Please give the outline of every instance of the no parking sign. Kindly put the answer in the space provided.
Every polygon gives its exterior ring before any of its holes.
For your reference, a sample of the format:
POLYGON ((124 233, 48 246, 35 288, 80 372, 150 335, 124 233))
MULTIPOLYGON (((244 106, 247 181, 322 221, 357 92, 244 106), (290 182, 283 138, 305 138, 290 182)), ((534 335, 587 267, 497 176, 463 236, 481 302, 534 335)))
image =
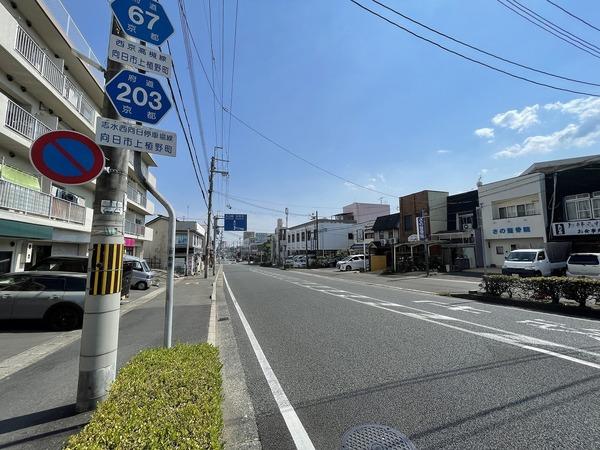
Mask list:
POLYGON ((52 181, 67 185, 75 185, 87 183, 99 176, 105 166, 105 158, 103 152, 95 142, 83 134, 71 131, 53 131, 40 136, 33 144, 30 151, 30 159, 37 171, 52 181))

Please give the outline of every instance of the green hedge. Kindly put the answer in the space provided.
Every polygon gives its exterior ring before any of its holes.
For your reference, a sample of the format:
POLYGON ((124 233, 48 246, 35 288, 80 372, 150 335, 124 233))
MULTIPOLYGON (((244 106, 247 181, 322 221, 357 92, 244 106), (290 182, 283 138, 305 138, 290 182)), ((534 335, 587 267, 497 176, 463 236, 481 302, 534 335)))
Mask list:
POLYGON ((142 351, 122 368, 111 388, 107 399, 101 403, 88 424, 80 433, 71 437, 65 446, 68 450, 89 449, 223 449, 222 438, 223 422, 221 408, 222 391, 220 370, 221 366, 217 349, 209 344, 179 344, 170 349, 151 349, 142 351))
POLYGON ((583 307, 589 299, 600 302, 600 281, 584 278, 552 277, 535 277, 519 278, 502 275, 489 275, 483 277, 481 285, 485 293, 494 296, 501 296, 505 294, 510 298, 515 298, 550 301, 557 304, 561 298, 577 301, 583 307))

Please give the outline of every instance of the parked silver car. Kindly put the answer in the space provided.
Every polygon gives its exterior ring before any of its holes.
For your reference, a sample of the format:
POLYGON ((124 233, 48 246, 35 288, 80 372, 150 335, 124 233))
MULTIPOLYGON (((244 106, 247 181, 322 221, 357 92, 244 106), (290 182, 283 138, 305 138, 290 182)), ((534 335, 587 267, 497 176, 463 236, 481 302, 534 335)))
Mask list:
POLYGON ((38 271, 34 272, 17 272, 0 275, 0 319, 43 319, 55 330, 70 330, 81 327, 82 322, 86 283, 86 274, 49 271, 38 271))

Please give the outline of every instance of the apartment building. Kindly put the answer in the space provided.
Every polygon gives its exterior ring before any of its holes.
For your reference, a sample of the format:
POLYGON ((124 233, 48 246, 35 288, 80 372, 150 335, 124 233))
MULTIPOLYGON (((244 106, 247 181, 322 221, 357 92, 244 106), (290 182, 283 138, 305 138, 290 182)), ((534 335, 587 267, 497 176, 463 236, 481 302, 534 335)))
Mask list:
POLYGON ((355 236, 354 236, 356 225, 353 220, 327 219, 320 218, 317 220, 312 220, 304 223, 289 227, 287 235, 287 256, 307 253, 320 256, 332 256, 341 251, 347 251, 355 242, 355 236))
MULTIPOLYGON (((93 52, 60 0, 0 0, 0 129, 0 262, 0 272, 23 270, 42 257, 59 254, 86 255, 91 227, 95 182, 79 186, 62 186, 40 176, 29 162, 29 148, 36 138, 50 130, 74 130, 93 138, 95 123, 103 101, 103 81, 101 75, 74 55, 74 49, 95 60, 93 52)), ((144 227, 144 216, 154 213, 154 206, 146 197, 146 192, 137 182, 131 164, 125 222, 127 253, 142 256, 144 242, 152 239, 152 233, 144 227)), ((150 155, 143 154, 143 170, 148 173, 148 168, 156 165, 150 155)), ((155 177, 148 174, 149 182, 156 183, 155 177)))

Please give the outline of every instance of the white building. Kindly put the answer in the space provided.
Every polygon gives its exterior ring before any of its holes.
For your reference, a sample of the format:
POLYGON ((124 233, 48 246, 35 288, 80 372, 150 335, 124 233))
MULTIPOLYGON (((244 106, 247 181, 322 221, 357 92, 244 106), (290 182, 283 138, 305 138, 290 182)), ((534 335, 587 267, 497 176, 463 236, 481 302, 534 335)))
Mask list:
MULTIPOLYGON (((74 130, 93 138, 96 119, 103 101, 103 79, 73 54, 72 43, 77 43, 77 51, 95 58, 93 53, 60 0, 0 0, 0 154, 0 262, 0 272, 24 269, 42 257, 58 254, 86 255, 90 235, 95 182, 80 186, 62 186, 42 177, 34 170, 29 161, 29 148, 36 138, 51 130, 74 130)), ((143 253, 143 242, 152 239, 152 231, 144 228, 145 216, 154 212, 154 205, 147 200, 145 190, 136 183, 132 164, 129 170, 130 177, 125 225, 127 253, 139 255, 143 253)), ((156 165, 148 154, 143 155, 143 170, 156 165)), ((149 182, 156 183, 155 177, 148 173, 149 182)))
POLYGON ((350 204, 343 207, 343 212, 344 220, 353 220, 358 224, 363 224, 369 222, 371 226, 377 218, 381 216, 385 216, 390 214, 390 204, 360 203, 355 203, 350 204))
POLYGON ((479 186, 479 198, 482 222, 480 226, 483 232, 485 264, 501 267, 510 250, 528 248, 544 248, 546 241, 546 210, 543 206, 546 200, 545 178, 543 173, 534 173, 479 186))
POLYGON ((305 223, 289 227, 287 235, 287 256, 308 253, 320 256, 333 255, 339 251, 346 251, 356 241, 354 236, 356 225, 353 221, 347 221, 327 219, 321 219, 309 221, 305 223))

